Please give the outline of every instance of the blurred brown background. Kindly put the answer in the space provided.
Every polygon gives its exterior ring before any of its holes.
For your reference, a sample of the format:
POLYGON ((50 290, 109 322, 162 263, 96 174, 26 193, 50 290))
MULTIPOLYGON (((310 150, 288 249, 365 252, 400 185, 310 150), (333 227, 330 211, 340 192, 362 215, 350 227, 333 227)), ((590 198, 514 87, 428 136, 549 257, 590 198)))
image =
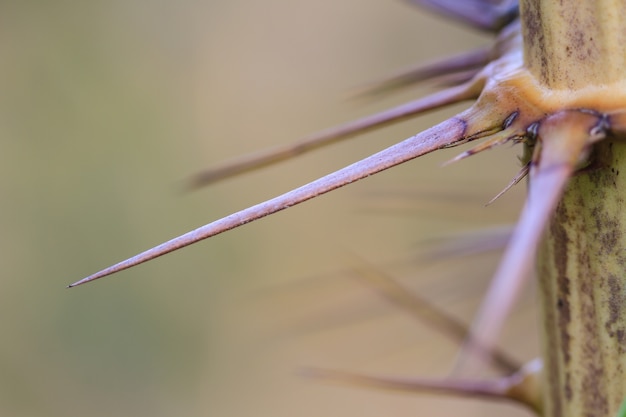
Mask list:
MULTIPOLYGON (((500 149, 442 169, 439 164, 458 153, 457 149, 426 157, 303 205, 111 278, 71 290, 63 288, 70 282, 192 228, 301 184, 409 136, 452 113, 454 109, 431 114, 268 169, 192 193, 181 192, 182 181, 203 168, 237 155, 287 142, 311 132, 407 101, 428 90, 413 88, 377 102, 350 99, 352 89, 414 63, 489 43, 489 38, 397 1, 354 0, 337 1, 100 1, 4 2, 0 6, 1 235, 0 346, 0 414, 4 416, 272 416, 437 416, 530 415, 515 407, 424 395, 395 394, 331 385, 298 377, 300 367, 319 366, 382 374, 446 376, 455 358, 456 345, 385 301, 345 271, 355 253, 467 322, 472 315, 499 256, 495 253, 420 263, 437 237, 512 222, 523 200, 523 184, 487 209, 482 206, 517 172, 516 149, 500 149)), ((509 323, 503 344, 522 361, 536 356, 532 299, 527 298, 509 323)))

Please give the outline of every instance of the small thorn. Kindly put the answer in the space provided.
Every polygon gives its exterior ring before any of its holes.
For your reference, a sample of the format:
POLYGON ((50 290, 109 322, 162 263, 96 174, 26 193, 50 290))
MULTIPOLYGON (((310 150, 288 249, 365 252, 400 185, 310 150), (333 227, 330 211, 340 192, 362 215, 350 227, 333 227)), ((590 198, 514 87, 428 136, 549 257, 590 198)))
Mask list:
POLYGON ((530 168, 530 162, 528 162, 516 175, 509 183, 506 187, 490 200, 485 206, 489 206, 490 205, 503 195, 514 186, 518 184, 522 179, 526 177, 529 172, 530 168))
MULTIPOLYGON (((499 130, 495 132, 488 132, 482 137, 488 136, 483 142, 449 160, 443 163, 442 166, 447 166, 453 163, 457 162, 481 152, 494 148, 517 138, 520 137, 520 133, 516 133, 511 129, 505 129, 503 130, 499 130)), ((504 124, 510 124, 508 117, 504 124)), ((472 140, 479 139, 477 138, 473 138, 472 140)))
POLYGON ((446 161, 440 165, 442 166, 440 167, 445 167, 457 162, 458 162, 466 158, 475 154, 476 153, 471 150, 467 150, 469 151, 465 151, 451 159, 446 161))

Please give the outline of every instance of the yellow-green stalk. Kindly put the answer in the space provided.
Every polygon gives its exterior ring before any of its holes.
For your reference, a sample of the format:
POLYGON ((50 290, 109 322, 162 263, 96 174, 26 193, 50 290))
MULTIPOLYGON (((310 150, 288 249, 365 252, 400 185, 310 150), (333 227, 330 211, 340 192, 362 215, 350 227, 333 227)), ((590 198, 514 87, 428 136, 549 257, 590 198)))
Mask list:
MULTIPOLYGON (((620 137, 609 137, 595 145, 586 166, 571 179, 551 221, 539 251, 538 263, 539 289, 542 307, 544 374, 544 415, 552 417, 596 416, 609 417, 616 414, 626 394, 626 145, 620 137)), ((548 96, 553 90, 556 97, 578 97, 581 105, 592 110, 601 111, 626 105, 624 94, 626 90, 626 2, 614 0, 587 0, 551 1, 525 0, 521 3, 525 66, 548 96)))
POLYGON ((538 276, 542 310, 543 349, 545 382, 544 403, 546 416, 614 416, 626 395, 626 209, 624 191, 626 187, 626 144, 618 139, 610 139, 599 143, 594 150, 592 165, 571 180, 547 230, 545 239, 539 250, 538 276))

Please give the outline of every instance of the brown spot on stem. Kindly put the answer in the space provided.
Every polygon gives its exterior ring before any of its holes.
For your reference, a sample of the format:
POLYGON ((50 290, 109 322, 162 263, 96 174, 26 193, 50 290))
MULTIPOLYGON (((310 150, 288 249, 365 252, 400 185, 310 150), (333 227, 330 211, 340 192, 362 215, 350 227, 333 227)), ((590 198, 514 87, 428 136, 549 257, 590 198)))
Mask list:
POLYGON ((567 208, 561 204, 557 208, 556 214, 562 221, 551 223, 551 232, 554 237, 554 257, 557 276, 557 294, 558 300, 557 304, 558 326, 560 332, 561 344, 560 342, 563 358, 566 364, 570 362, 570 342, 569 325, 571 321, 570 296, 570 280, 567 275, 567 268, 569 252, 568 249, 570 242, 567 231, 562 225, 568 221, 568 217, 567 208))

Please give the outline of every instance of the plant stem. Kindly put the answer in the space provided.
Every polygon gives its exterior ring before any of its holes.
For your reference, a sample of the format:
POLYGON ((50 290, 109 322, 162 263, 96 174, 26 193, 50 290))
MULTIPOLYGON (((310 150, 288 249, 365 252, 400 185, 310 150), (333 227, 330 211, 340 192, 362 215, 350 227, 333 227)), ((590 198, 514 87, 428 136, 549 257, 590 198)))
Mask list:
POLYGON ((539 273, 544 343, 544 365, 546 381, 545 404, 545 415, 553 417, 564 416, 614 416, 626 394, 626 243, 626 208, 622 190, 626 189, 626 145, 619 140, 608 139, 595 146, 594 165, 572 179, 549 227, 543 244, 539 251, 539 273))
MULTIPOLYGON (((552 417, 567 417, 587 416, 610 417, 616 414, 626 394, 626 207, 623 191, 626 187, 626 144, 614 136, 595 145, 588 166, 571 180, 548 228, 538 256, 539 287, 542 309, 544 371, 546 381, 544 397, 544 415, 552 417)), ((522 0, 520 5, 524 40, 525 65, 541 86, 551 90, 570 90, 575 94, 590 87, 617 88, 623 84, 626 73, 626 23, 623 19, 626 2, 614 0, 572 0, 562 1, 522 0)))
POLYGON ((584 89, 592 85, 603 85, 623 81, 625 76, 626 60, 624 49, 626 42, 626 26, 623 18, 626 14, 626 2, 619 0, 520 0, 520 9, 523 29, 525 65, 541 84, 552 89, 564 89, 577 90, 584 89))

